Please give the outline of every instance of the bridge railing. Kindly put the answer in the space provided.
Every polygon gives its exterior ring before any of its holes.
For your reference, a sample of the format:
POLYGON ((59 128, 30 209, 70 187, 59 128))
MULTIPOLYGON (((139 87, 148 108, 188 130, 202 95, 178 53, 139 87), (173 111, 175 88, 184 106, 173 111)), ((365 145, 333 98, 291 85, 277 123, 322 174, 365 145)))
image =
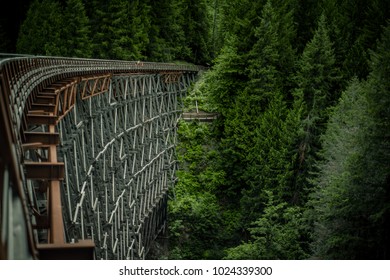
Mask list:
POLYGON ((7 96, 8 101, 7 104, 10 109, 8 118, 10 119, 16 139, 20 139, 20 130, 23 119, 24 109, 28 100, 28 96, 34 91, 42 89, 54 81, 76 76, 82 76, 94 74, 109 73, 121 73, 154 72, 164 71, 165 72, 198 72, 205 67, 188 64, 161 63, 134 61, 106 60, 53 57, 28 56, 18 57, 10 57, 10 54, 0 54, 0 57, 7 58, 0 60, 0 72, 2 76, 2 85, 3 90, 2 94, 7 96))
POLYGON ((11 115, 13 121, 18 129, 20 126, 21 118, 28 96, 36 89, 44 87, 54 81, 74 76, 105 73, 154 72, 164 71, 167 72, 198 72, 205 67, 188 64, 160 63, 136 61, 105 60, 50 57, 28 56, 26 57, 13 57, 0 60, 0 72, 4 73, 4 86, 8 87, 10 91, 9 99, 12 110, 11 115))
POLYGON ((0 259, 7 258, 34 258, 36 251, 34 247, 34 240, 31 230, 28 226, 29 220, 27 200, 24 191, 25 177, 22 166, 23 155, 22 144, 22 133, 24 122, 25 109, 30 101, 29 96, 43 89, 53 82, 73 77, 109 73, 171 73, 198 72, 205 69, 204 67, 187 64, 161 63, 134 61, 104 60, 55 57, 4 54, 0 54, 0 103, 1 107, 0 132, 0 223, 1 227, 0 254, 0 259), (12 253, 18 250, 9 246, 30 248, 29 252, 20 252, 16 255, 12 253), (19 235, 12 233, 14 224, 20 224, 22 229, 19 235), (19 220, 14 220, 11 211, 22 213, 19 220), (19 246, 23 240, 29 240, 29 246, 19 246), (5 236, 11 238, 8 241, 5 236))

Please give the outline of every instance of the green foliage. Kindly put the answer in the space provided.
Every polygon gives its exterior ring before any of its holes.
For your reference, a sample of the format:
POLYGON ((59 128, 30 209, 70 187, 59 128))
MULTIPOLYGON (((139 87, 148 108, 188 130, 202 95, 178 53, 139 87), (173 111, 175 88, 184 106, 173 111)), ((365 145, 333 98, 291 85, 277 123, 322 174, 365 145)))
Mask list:
POLYGON ((220 237, 222 220, 220 214, 220 208, 214 196, 206 192, 195 195, 187 194, 170 202, 169 217, 173 222, 170 226, 171 241, 172 245, 170 254, 170 258, 179 259, 210 259, 221 258, 218 254, 219 250, 217 249, 220 244, 218 244, 220 237))
POLYGON ((60 31, 62 26, 62 15, 61 8, 57 1, 53 0, 34 0, 31 5, 28 11, 26 19, 21 26, 17 43, 17 52, 20 53, 40 55, 61 55, 64 50, 64 47, 61 43, 61 35, 60 31))
POLYGON ((192 1, 194 0, 181 0, 179 6, 180 4, 181 13, 182 27, 185 39, 185 43, 190 51, 189 53, 184 52, 179 54, 179 58, 196 64, 204 64, 209 61, 209 51, 207 43, 209 42, 208 36, 209 32, 209 23, 207 20, 207 16, 206 1, 204 0, 192 1))
POLYGON ((98 57, 103 58, 129 60, 136 60, 143 59, 146 48, 149 41, 147 36, 150 25, 149 18, 147 18, 149 7, 145 3, 137 1, 113 0, 108 3, 105 9, 98 11, 100 15, 100 21, 93 39, 96 48, 95 52, 98 57))
POLYGON ((210 59, 209 49, 210 19, 208 15, 208 5, 206 0, 196 1, 175 1, 171 0, 157 1, 152 0, 142 1, 112 0, 108 1, 98 0, 89 1, 75 0, 62 1, 54 0, 34 0, 30 5, 28 14, 21 27, 16 50, 23 53, 64 56, 89 57, 109 59, 136 60, 167 61, 183 60, 199 64, 207 64, 210 59))
POLYGON ((357 189, 359 184, 358 173, 362 153, 361 144, 362 131, 367 130, 371 124, 366 114, 367 110, 367 102, 364 95, 363 88, 357 79, 354 79, 348 88, 343 94, 338 105, 333 112, 326 132, 324 136, 322 156, 324 160, 319 167, 320 173, 317 179, 316 188, 311 196, 310 205, 315 210, 312 214, 315 224, 313 240, 314 252, 315 256, 323 258, 352 258, 351 252, 356 251, 358 243, 363 241, 352 225, 358 223, 364 224, 368 221, 364 214, 352 205, 360 200, 362 195, 357 189))
POLYGON ((335 103, 339 95, 337 89, 337 83, 340 79, 339 72, 335 64, 335 59, 331 41, 328 35, 328 30, 326 20, 324 14, 319 19, 318 27, 312 39, 306 46, 298 65, 298 70, 294 79, 297 85, 294 94, 296 102, 303 104, 303 110, 301 123, 302 129, 299 138, 299 159, 298 166, 299 174, 295 183, 302 188, 308 187, 307 180, 313 170, 314 164, 317 159, 317 154, 321 147, 320 139, 320 135, 324 132, 328 118, 329 111, 329 107, 335 103))
POLYGON ((73 57, 90 58, 92 55, 92 43, 90 39, 90 31, 89 20, 86 13, 82 0, 68 0, 64 12, 64 25, 62 29, 63 31, 61 37, 62 44, 66 46, 61 54, 62 56, 73 57))
POLYGON ((174 197, 169 202, 169 230, 171 247, 169 253, 169 258, 178 259, 212 259, 221 258, 223 250, 221 248, 225 239, 223 229, 227 228, 231 231, 235 229, 229 223, 225 226, 226 221, 223 217, 226 215, 221 207, 215 194, 218 186, 223 183, 225 175, 222 171, 216 169, 214 163, 216 157, 218 156, 213 149, 213 143, 209 141, 211 137, 209 125, 193 122, 188 123, 183 121, 180 124, 178 133, 180 141, 178 148, 178 158, 182 169, 177 172, 178 180, 174 190, 174 197))
POLYGON ((294 168, 297 155, 294 145, 297 141, 301 109, 300 107, 289 110, 281 97, 276 95, 269 105, 266 111, 262 114, 256 134, 254 137, 254 144, 248 155, 248 160, 250 164, 245 173, 246 180, 250 186, 242 191, 242 195, 241 204, 243 208, 244 215, 249 223, 259 218, 268 200, 268 192, 275 194, 274 199, 275 203, 286 202, 293 204, 300 204, 303 194, 301 189, 294 188, 294 177, 295 173, 294 168))
POLYGON ((316 188, 311 197, 309 204, 312 209, 310 213, 314 224, 313 241, 313 251, 316 256, 322 258, 349 259, 377 259, 388 258, 388 250, 390 246, 387 238, 390 221, 389 217, 389 187, 390 169, 388 165, 390 159, 389 132, 390 105, 388 96, 389 88, 390 58, 388 50, 390 46, 390 25, 385 30, 376 52, 372 54, 372 69, 367 82, 360 82, 356 79, 352 80, 334 110, 323 138, 323 160, 319 167, 320 172, 316 184, 316 188))
POLYGON ((305 250, 306 245, 303 237, 305 228, 302 212, 302 208, 290 206, 286 203, 276 203, 273 199, 272 193, 268 191, 264 191, 268 199, 267 204, 261 217, 253 223, 249 230, 251 234, 252 240, 233 248, 227 249, 227 255, 224 259, 303 259, 307 257, 305 250))
POLYGON ((151 25, 149 37, 149 43, 147 47, 147 56, 157 61, 172 61, 180 57, 180 54, 184 53, 189 54, 189 50, 186 45, 186 40, 182 26, 183 21, 179 2, 170 0, 156 1, 158 0, 152 0, 150 3, 150 9, 151 25))
POLYGON ((377 38, 379 38, 381 33, 381 26, 385 25, 390 15, 390 2, 379 0, 368 1, 358 0, 327 0, 322 3, 323 10, 329 20, 330 34, 333 42, 335 42, 335 53, 337 60, 337 64, 343 71, 345 84, 351 78, 356 75, 360 78, 366 78, 369 72, 369 61, 370 59, 368 50, 375 49, 377 38))

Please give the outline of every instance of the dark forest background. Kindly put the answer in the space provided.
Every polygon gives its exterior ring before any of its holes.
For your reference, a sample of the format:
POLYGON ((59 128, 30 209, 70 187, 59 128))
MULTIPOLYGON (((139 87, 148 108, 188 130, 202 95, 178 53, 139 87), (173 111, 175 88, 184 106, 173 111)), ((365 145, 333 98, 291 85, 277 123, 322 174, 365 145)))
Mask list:
POLYGON ((197 109, 218 113, 218 119, 211 124, 195 122, 180 122, 177 153, 180 165, 176 187, 170 192, 168 247, 156 253, 155 258, 189 259, 390 259, 390 1, 384 0, 259 0, 186 0, 140 1, 118 0, 65 1, 45 0, 11 2, 12 8, 1 10, 0 33, 0 52, 151 61, 180 61, 211 66, 190 90, 184 102, 186 111, 197 109))

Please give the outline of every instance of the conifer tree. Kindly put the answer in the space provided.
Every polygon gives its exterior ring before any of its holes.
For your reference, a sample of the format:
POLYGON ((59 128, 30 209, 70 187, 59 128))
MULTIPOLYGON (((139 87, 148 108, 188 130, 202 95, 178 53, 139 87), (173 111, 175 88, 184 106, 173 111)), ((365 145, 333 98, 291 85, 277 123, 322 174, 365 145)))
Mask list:
POLYGON ((190 51, 190 53, 184 53, 180 54, 180 58, 183 60, 195 63, 196 64, 206 64, 209 60, 209 51, 208 46, 209 38, 208 40, 209 23, 207 20, 207 13, 206 4, 205 0, 194 1, 190 0, 182 0, 180 4, 181 14, 181 25, 183 29, 186 45, 190 51))
POLYGON ((149 36, 149 43, 147 51, 147 55, 150 59, 160 61, 172 61, 180 57, 180 54, 189 54, 189 50, 186 46, 186 37, 185 39, 182 23, 183 21, 180 8, 180 3, 176 1, 168 0, 159 1, 155 0, 150 0, 150 10, 151 26, 149 36))
MULTIPOLYGON (((354 207, 354 202, 350 201, 350 195, 357 190, 352 178, 359 174, 354 170, 358 165, 359 158, 362 152, 359 145, 360 129, 363 125, 366 130, 370 124, 367 115, 367 104, 362 84, 355 78, 341 97, 339 103, 335 108, 329 121, 328 127, 324 136, 322 157, 324 161, 319 164, 319 176, 315 181, 315 191, 310 195, 309 206, 314 208, 312 215, 314 227, 313 237, 313 253, 316 257, 328 259, 345 259, 354 258, 352 252, 357 250, 357 245, 359 237, 354 233, 355 229, 352 225, 357 222, 364 224, 361 211, 354 207)), ((361 197, 361 193, 355 193, 356 197, 361 197)))
POLYGON ((131 60, 135 60, 144 59, 148 42, 148 34, 150 23, 148 16, 149 7, 146 3, 139 1, 112 0, 107 4, 103 4, 97 12, 98 17, 93 20, 97 24, 93 38, 94 42, 96 56, 100 58, 131 60))
POLYGON ((321 3, 322 10, 325 12, 329 22, 330 36, 334 44, 335 54, 337 61, 337 65, 342 69, 344 76, 344 81, 343 86, 348 80, 356 75, 360 78, 366 78, 369 72, 369 68, 368 63, 370 59, 368 49, 375 49, 376 41, 380 36, 381 26, 385 25, 390 15, 390 2, 381 0, 366 1, 362 0, 345 0, 341 1, 333 0, 326 0, 321 3))
POLYGON ((61 45, 61 42, 62 11, 57 1, 53 0, 34 0, 29 9, 25 20, 21 26, 17 43, 17 52, 22 53, 38 55, 56 55, 61 56, 64 51, 65 46, 61 45))
POLYGON ((289 260, 304 259, 308 256, 304 240, 302 238, 305 234, 304 220, 301 207, 295 206, 290 206, 285 202, 279 202, 275 201, 272 192, 264 190, 264 195, 267 199, 266 205, 261 217, 254 222, 249 229, 252 239, 239 245, 239 246, 230 248, 226 250, 227 255, 224 259, 247 259, 251 260, 256 259, 280 259, 289 260))
POLYGON ((310 197, 309 206, 313 208, 312 215, 314 227, 313 240, 313 253, 319 258, 352 259, 388 259, 390 244, 388 237, 390 221, 389 209, 390 203, 389 181, 390 171, 388 164, 390 158, 389 131, 390 115, 389 111, 390 101, 389 95, 390 85, 389 77, 390 71, 390 56, 388 50, 390 46, 390 24, 385 29, 381 41, 371 59, 371 71, 367 82, 360 82, 356 79, 352 80, 332 114, 325 134, 323 138, 323 160, 318 167, 320 171, 316 181, 316 189, 310 197))
POLYGON ((89 21, 86 15, 85 9, 82 0, 68 0, 64 12, 64 25, 62 31, 61 40, 65 46, 63 56, 75 57, 88 58, 92 56, 92 40, 90 36, 89 21))
POLYGON ((335 65, 335 57, 331 42, 328 33, 327 23, 324 15, 322 15, 319 20, 317 29, 312 39, 306 46, 298 65, 298 71, 295 77, 297 87, 294 93, 295 98, 298 103, 302 102, 304 108, 302 114, 302 132, 300 136, 299 147, 299 156, 297 164, 297 187, 304 189, 308 186, 307 180, 310 173, 314 171, 313 167, 317 158, 317 154, 320 148, 320 136, 324 131, 326 123, 328 119, 328 113, 330 106, 334 105, 338 97, 337 84, 340 78, 339 73, 335 65))
POLYGON ((220 169, 225 171, 226 175, 226 184, 220 187, 220 192, 225 197, 230 198, 238 205, 237 196, 241 190, 240 184, 238 183, 241 179, 243 171, 243 165, 240 164, 240 154, 235 150, 239 149, 227 135, 234 135, 234 126, 227 126, 226 122, 231 122, 235 114, 240 114, 235 105, 239 95, 243 91, 248 79, 245 73, 245 69, 246 63, 238 53, 236 45, 237 43, 236 37, 232 35, 227 41, 229 43, 225 45, 217 59, 212 71, 208 71, 205 75, 204 82, 199 90, 205 92, 208 96, 209 101, 215 109, 220 115, 217 121, 216 126, 215 133, 220 142, 218 149, 220 156, 220 169))
POLYGON ((248 152, 247 158, 249 162, 248 166, 244 174, 248 187, 243 190, 241 202, 244 220, 249 224, 262 216, 268 201, 268 195, 272 195, 272 201, 276 204, 287 203, 287 205, 302 205, 302 195, 301 191, 294 188, 294 165, 297 155, 296 150, 294 146, 297 140, 297 132, 301 115, 301 108, 297 106, 296 108, 288 109, 286 103, 280 93, 276 92, 264 113, 259 117, 258 124, 254 137, 253 146, 248 152))

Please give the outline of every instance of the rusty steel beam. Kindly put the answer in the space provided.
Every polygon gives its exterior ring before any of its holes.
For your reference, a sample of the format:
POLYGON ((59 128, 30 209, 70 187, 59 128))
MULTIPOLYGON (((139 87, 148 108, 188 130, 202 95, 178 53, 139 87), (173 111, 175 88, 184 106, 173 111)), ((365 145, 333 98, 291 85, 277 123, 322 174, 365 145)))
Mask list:
POLYGON ((23 142, 22 147, 24 151, 31 150, 37 150, 48 146, 46 145, 45 145, 41 142, 27 142, 29 143, 24 143, 23 142))
POLYGON ((49 216, 50 220, 49 237, 49 243, 51 243, 62 246, 65 242, 65 233, 63 221, 63 215, 62 210, 61 199, 60 180, 51 180, 50 183, 48 193, 49 191, 49 216))
POLYGON ((177 83, 180 79, 181 75, 183 75, 183 73, 182 72, 172 71, 168 72, 164 71, 165 72, 160 72, 161 76, 162 75, 164 83, 177 83))
POLYGON ((55 108, 54 113, 58 118, 57 122, 58 121, 66 115, 74 106, 76 99, 76 83, 77 82, 73 81, 72 82, 64 87, 58 92, 56 105, 55 108))

